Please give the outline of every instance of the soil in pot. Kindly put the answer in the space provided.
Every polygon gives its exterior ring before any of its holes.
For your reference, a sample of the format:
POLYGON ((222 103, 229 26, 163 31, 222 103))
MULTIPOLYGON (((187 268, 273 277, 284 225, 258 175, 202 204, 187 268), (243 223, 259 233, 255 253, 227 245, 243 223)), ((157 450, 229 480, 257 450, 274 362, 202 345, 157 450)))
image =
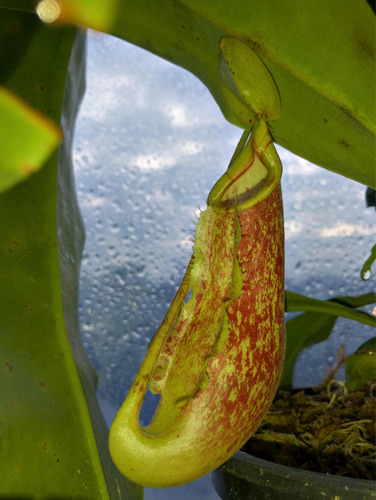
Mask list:
POLYGON ((344 383, 331 380, 325 388, 294 391, 281 390, 258 429, 242 449, 242 451, 263 459, 292 467, 324 473, 361 479, 376 480, 376 380, 369 382, 357 391, 349 391, 344 383))

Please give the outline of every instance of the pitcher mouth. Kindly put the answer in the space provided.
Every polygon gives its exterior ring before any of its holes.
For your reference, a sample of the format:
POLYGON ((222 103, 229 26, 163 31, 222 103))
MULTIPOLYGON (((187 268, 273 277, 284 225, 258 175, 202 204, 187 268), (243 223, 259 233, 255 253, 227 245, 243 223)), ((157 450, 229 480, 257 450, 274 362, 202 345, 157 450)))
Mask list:
POLYGON ((270 135, 266 122, 262 118, 255 123, 251 132, 246 131, 243 135, 243 146, 227 170, 210 191, 207 201, 208 205, 218 208, 234 208, 238 211, 243 211, 258 203, 267 197, 279 183, 282 175, 282 165, 270 135))

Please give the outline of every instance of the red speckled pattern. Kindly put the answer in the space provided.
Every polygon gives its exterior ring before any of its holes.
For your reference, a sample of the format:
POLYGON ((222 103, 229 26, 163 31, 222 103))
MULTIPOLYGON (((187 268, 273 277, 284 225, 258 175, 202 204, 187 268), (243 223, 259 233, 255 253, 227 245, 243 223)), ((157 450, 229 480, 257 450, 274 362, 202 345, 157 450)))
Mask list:
POLYGON ((220 464, 242 446, 257 427, 272 401, 277 388, 283 365, 285 345, 284 312, 284 238, 282 200, 280 186, 273 191, 269 197, 250 209, 239 213, 241 232, 241 240, 238 247, 237 255, 243 276, 243 284, 241 294, 231 302, 227 310, 229 330, 225 348, 211 360, 208 366, 209 385, 200 397, 191 403, 191 408, 185 410, 200 415, 200 422, 196 421, 205 435, 205 447, 201 452, 210 456, 222 454, 218 459, 220 464))
POLYGON ((279 185, 268 197, 244 211, 238 212, 233 208, 225 210, 211 207, 201 214, 197 227, 192 266, 185 279, 192 291, 192 297, 182 308, 180 298, 176 303, 181 312, 176 320, 172 317, 171 329, 157 334, 130 393, 119 412, 111 429, 110 442, 112 456, 124 474, 141 484, 153 487, 178 486, 203 476, 225 461, 244 444, 260 422, 272 402, 282 370, 285 346, 284 313, 284 241, 281 191, 279 185), (161 400, 151 424, 143 429, 136 421, 150 372, 150 389, 161 394, 161 400), (164 339, 157 351, 152 350, 159 338, 164 339))

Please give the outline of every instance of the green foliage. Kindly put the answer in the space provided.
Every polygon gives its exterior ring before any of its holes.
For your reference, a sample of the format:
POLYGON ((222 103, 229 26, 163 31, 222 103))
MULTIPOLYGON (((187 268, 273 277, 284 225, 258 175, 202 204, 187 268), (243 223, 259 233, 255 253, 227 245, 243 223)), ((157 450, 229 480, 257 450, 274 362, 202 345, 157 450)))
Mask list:
MULTIPOLYGON (((77 321, 77 276, 83 236, 70 169, 71 132, 83 91, 84 36, 78 36, 72 53, 76 30, 71 28, 49 28, 32 15, 8 11, 0 17, 0 33, 9 35, 11 28, 21 32, 24 26, 28 35, 18 42, 18 66, 4 65, 0 68, 2 82, 28 102, 31 107, 57 123, 63 115, 66 138, 58 154, 53 154, 40 171, 0 195, 0 425, 1 435, 0 458, 0 494, 7 498, 20 497, 69 499, 74 497, 102 499, 117 498, 122 494, 129 498, 141 498, 141 490, 120 475, 112 464, 107 447, 107 429, 95 397, 95 373, 82 346, 77 321), (63 108, 63 96, 67 77, 69 82, 63 108)), ((22 137, 27 131, 22 127, 14 129, 22 143, 30 146, 30 136, 22 137)), ((30 148, 31 155, 35 155, 35 150, 30 148)), ((11 110, 12 97, 8 103, 11 110)), ((3 135, 7 129, 0 128, 3 135)))
POLYGON ((362 307, 376 302, 376 293, 370 293, 356 297, 337 297, 327 301, 323 301, 304 296, 293 292, 286 291, 286 312, 303 311, 310 311, 319 313, 323 313, 355 320, 361 323, 374 327, 376 326, 376 318, 373 316, 363 311, 356 310, 356 308, 362 307))
POLYGON ((219 70, 220 52, 218 48, 221 37, 231 36, 248 45, 262 61, 273 78, 279 94, 282 108, 280 120, 269 124, 273 138, 278 144, 316 164, 375 188, 374 162, 375 126, 375 60, 374 14, 365 0, 307 0, 303 2, 257 1, 240 0, 235 3, 225 0, 159 0, 152 2, 148 0, 131 0, 121 3, 111 33, 149 50, 192 72, 206 85, 229 121, 244 128, 250 127, 251 111, 237 99, 229 100, 223 92, 223 83, 219 70))
POLYGON ((376 327, 376 318, 368 313, 357 309, 376 302, 376 293, 365 294, 357 297, 338 297, 325 301, 314 299, 298 294, 292 292, 286 291, 286 312, 305 311, 301 314, 289 320, 286 324, 287 341, 286 346, 286 355, 283 373, 280 382, 280 386, 287 386, 292 385, 293 373, 296 360, 299 354, 308 347, 326 340, 330 335, 338 317, 348 318, 370 326, 376 327))
MULTIPOLYGON (((274 81, 280 97, 282 109, 280 120, 271 124, 273 139, 279 144, 314 163, 375 188, 374 161, 375 121, 375 61, 374 12, 365 0, 307 0, 303 3, 297 2, 286 3, 275 0, 269 2, 240 0, 235 7, 227 0, 210 1, 204 0, 131 0, 127 2, 95 2, 96 8, 107 21, 98 28, 98 17, 94 16, 90 6, 94 2, 64 0, 62 4, 62 18, 95 29, 100 29, 138 45, 189 70, 207 85, 228 120, 244 128, 249 128, 254 112, 237 98, 229 99, 219 68, 220 51, 219 44, 222 37, 231 36, 246 44, 262 62, 274 81)), ((24 9, 33 11, 37 2, 21 0, 0 0, 0 7, 24 9)))
MULTIPOLYGON (((140 498, 141 490, 117 474, 107 452, 107 432, 95 398, 95 375, 82 347, 77 324, 77 277, 83 237, 70 171, 70 142, 76 113, 83 90, 84 55, 82 38, 78 38, 69 73, 67 68, 77 30, 71 24, 102 30, 143 47, 189 70, 206 84, 227 120, 249 130, 259 109, 260 96, 256 81, 260 72, 245 74, 241 98, 233 93, 232 83, 220 70, 220 39, 230 37, 255 61, 274 93, 274 84, 281 103, 281 119, 269 124, 274 140, 291 151, 323 167, 375 188, 374 163, 375 117, 374 15, 366 0, 307 0, 303 2, 257 1, 199 0, 110 0, 62 0, 53 4, 60 10, 58 21, 52 25, 44 25, 35 14, 37 0, 0 0, 0 205, 0 495, 100 498, 140 498), (57 154, 65 84, 68 78, 67 112, 64 117, 66 138, 57 154), (63 238, 57 239, 58 229, 63 238)), ((282 384, 290 384, 295 360, 301 350, 328 337, 339 315, 374 327, 374 319, 359 308, 376 300, 372 294, 355 298, 340 297, 329 301, 319 301, 287 292, 287 311, 305 311, 287 323, 288 339, 286 361, 282 384)), ((240 67, 236 52, 226 62, 229 68, 240 67)), ((364 353, 354 354, 356 367, 364 353)), ((368 259, 365 271, 372 265, 368 259)))
POLYGON ((346 383, 350 390, 358 390, 367 382, 376 378, 376 337, 373 337, 365 342, 357 349, 355 353, 346 357, 346 383))

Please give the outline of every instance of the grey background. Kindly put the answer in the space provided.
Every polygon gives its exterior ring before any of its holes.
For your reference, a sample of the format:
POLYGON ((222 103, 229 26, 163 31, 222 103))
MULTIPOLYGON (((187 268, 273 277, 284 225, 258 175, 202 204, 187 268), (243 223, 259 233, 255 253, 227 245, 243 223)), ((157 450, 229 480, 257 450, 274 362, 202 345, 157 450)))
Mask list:
MULTIPOLYGON (((204 209, 206 197, 212 185, 225 170, 241 134, 241 130, 227 123, 207 89, 191 74, 147 52, 111 37, 89 31, 87 82, 87 90, 76 127, 74 150, 75 175, 80 205, 86 228, 86 242, 80 280, 80 322, 85 345, 100 377, 98 396, 109 426, 125 397, 153 335, 161 322, 179 284, 190 257, 194 227, 199 208, 204 209)), ((278 147, 284 168, 283 183, 286 241, 286 289, 323 299, 338 295, 366 293, 375 289, 375 277, 364 283, 359 276, 361 267, 373 244, 374 226, 374 211, 365 207, 363 186, 317 167, 278 147)), ((300 387, 320 382, 327 366, 333 365, 335 352, 343 341, 350 353, 372 332, 370 327, 339 319, 329 340, 307 350, 299 357, 294 383, 300 387)), ((145 489, 145 499, 217 499, 209 477, 205 477, 187 486, 165 490, 145 489)), ((142 418, 145 423, 154 412, 151 398, 143 409, 142 418)))

